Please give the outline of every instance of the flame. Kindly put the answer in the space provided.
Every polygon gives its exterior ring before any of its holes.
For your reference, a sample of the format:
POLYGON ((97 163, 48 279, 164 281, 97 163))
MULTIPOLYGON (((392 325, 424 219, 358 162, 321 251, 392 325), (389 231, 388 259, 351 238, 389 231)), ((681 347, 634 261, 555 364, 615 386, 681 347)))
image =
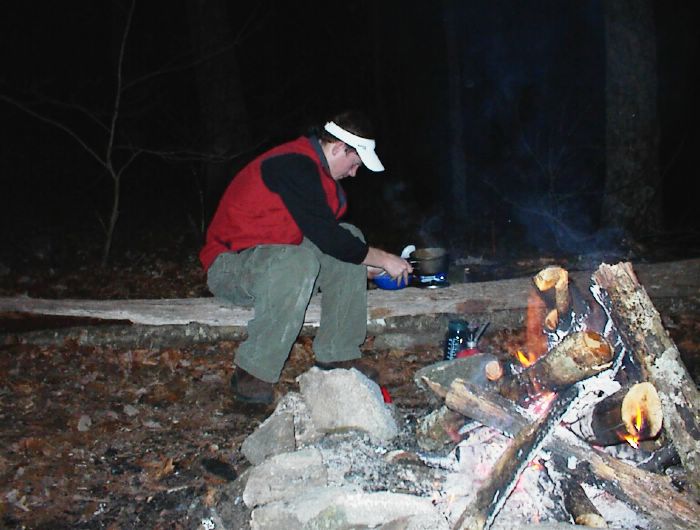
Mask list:
POLYGON ((520 350, 517 349, 516 356, 521 365, 526 368, 532 365, 537 360, 536 356, 528 351, 527 355, 520 350))
POLYGON ((633 430, 636 432, 631 433, 629 432, 623 435, 622 434, 622 439, 628 443, 631 446, 636 449, 639 447, 640 435, 639 435, 644 425, 644 416, 643 411, 639 404, 637 404, 635 418, 633 426, 633 430))
POLYGON ((526 349, 535 360, 545 354, 547 350, 547 345, 546 336, 543 332, 542 324, 546 313, 546 307, 544 302, 533 288, 529 293, 528 297, 526 319, 526 349))
POLYGON ((526 320, 526 333, 524 353, 523 350, 519 350, 514 354, 522 366, 526 368, 530 366, 547 351, 546 337, 542 331, 542 323, 546 309, 544 303, 533 289, 531 290, 528 297, 526 320))
POLYGON ((639 439, 638 435, 626 434, 622 437, 624 441, 625 441, 632 447, 636 449, 639 447, 639 439))
POLYGON ((637 409, 635 419, 635 427, 638 433, 639 432, 640 432, 642 428, 644 419, 643 416, 642 410, 639 404, 637 404, 637 409))

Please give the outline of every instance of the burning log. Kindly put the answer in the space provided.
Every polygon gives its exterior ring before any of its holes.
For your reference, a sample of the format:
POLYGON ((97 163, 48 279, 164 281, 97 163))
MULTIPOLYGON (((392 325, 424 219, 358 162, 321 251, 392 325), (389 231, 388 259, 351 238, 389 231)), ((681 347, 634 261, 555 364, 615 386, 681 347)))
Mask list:
MULTIPOLYGON (((654 520, 660 528, 700 528, 700 513, 694 500, 678 492, 668 477, 637 468, 592 448, 563 426, 558 426, 551 438, 544 442, 543 450, 550 452, 561 468, 574 475, 579 481, 600 484, 620 499, 638 508, 654 520), (572 464, 572 456, 576 462, 572 464)), ((456 380, 450 389, 445 402, 447 406, 509 436, 514 436, 529 424, 527 419, 522 416, 515 404, 496 393, 483 390, 456 380), (485 414, 485 410, 490 410, 493 414, 485 414)))
POLYGON ((589 499, 579 482, 571 478, 569 478, 561 483, 564 499, 564 503, 567 510, 570 514, 576 525, 580 525, 595 528, 607 528, 608 526, 605 520, 597 509, 589 499))
POLYGON ((640 285, 631 265, 627 262, 614 265, 602 264, 593 275, 594 289, 601 288, 600 301, 623 341, 639 362, 645 379, 652 383, 658 392, 663 414, 665 429, 675 446, 696 495, 700 495, 700 393, 682 361, 678 349, 664 328, 659 314, 652 303, 645 289, 640 285))
POLYGON ((455 525, 456 530, 479 530, 490 527, 493 520, 514 488, 521 474, 535 456, 546 439, 557 426, 570 405, 578 396, 578 390, 577 386, 571 386, 556 397, 551 407, 534 423, 521 430, 496 463, 486 483, 481 487, 477 493, 475 502, 463 512, 455 525))
POLYGON ((514 403, 488 389, 456 378, 452 383, 445 397, 445 405, 450 409, 509 435, 520 431, 528 424, 523 417, 513 413, 514 403))
POLYGON ((609 367, 612 360, 613 350, 604 338, 596 332, 586 331, 571 334, 567 336, 558 344, 531 366, 521 373, 511 377, 503 379, 499 390, 502 395, 514 401, 518 401, 529 388, 536 388, 540 390, 559 390, 598 373, 609 367))
POLYGON ((437 451, 449 443, 454 443, 460 440, 459 430, 464 426, 467 421, 466 417, 444 406, 437 409, 420 421, 416 427, 416 440, 421 449, 428 451, 437 451))
POLYGON ((557 319, 560 314, 562 316, 567 314, 570 308, 569 285, 569 278, 568 273, 565 269, 555 266, 544 268, 532 279, 539 291, 544 293, 554 288, 555 308, 557 319))
POLYGON ((577 422, 571 426, 572 431, 588 442, 603 446, 615 445, 625 441, 636 447, 638 441, 651 439, 658 435, 663 423, 663 416, 661 404, 655 388, 651 383, 643 382, 623 388, 614 394, 602 400, 585 412, 577 422))

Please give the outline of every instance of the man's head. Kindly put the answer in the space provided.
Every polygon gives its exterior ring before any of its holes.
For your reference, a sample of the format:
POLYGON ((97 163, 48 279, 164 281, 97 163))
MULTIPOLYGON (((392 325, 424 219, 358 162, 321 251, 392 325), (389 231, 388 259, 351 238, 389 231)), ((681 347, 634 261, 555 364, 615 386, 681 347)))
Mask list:
POLYGON ((375 152, 375 143, 369 122, 362 114, 351 112, 346 112, 335 116, 331 121, 326 123, 319 136, 320 141, 330 167, 333 178, 337 180, 350 176, 354 176, 359 168, 363 164, 372 171, 378 172, 385 170, 375 152))

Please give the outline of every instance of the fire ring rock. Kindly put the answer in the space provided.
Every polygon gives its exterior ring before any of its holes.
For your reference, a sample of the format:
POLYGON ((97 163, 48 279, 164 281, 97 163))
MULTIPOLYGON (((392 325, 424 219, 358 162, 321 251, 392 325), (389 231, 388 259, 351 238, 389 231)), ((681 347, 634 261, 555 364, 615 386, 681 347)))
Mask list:
POLYGON ((300 391, 309 410, 314 425, 318 431, 326 433, 342 432, 352 430, 366 431, 374 440, 387 441, 398 435, 398 426, 390 408, 385 404, 379 386, 355 369, 348 370, 340 369, 325 371, 315 367, 298 377, 300 391))

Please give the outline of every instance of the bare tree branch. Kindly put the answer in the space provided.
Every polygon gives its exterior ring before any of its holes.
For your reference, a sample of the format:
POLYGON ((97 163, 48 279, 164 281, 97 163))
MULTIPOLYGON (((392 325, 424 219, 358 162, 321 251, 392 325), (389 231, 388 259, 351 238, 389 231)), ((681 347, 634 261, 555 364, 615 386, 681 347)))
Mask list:
POLYGON ((48 117, 37 112, 20 102, 4 94, 0 94, 0 100, 1 100, 16 107, 40 121, 50 124, 62 130, 66 133, 82 146, 100 165, 106 168, 107 166, 107 161, 99 156, 96 151, 91 148, 77 133, 63 123, 48 117))

